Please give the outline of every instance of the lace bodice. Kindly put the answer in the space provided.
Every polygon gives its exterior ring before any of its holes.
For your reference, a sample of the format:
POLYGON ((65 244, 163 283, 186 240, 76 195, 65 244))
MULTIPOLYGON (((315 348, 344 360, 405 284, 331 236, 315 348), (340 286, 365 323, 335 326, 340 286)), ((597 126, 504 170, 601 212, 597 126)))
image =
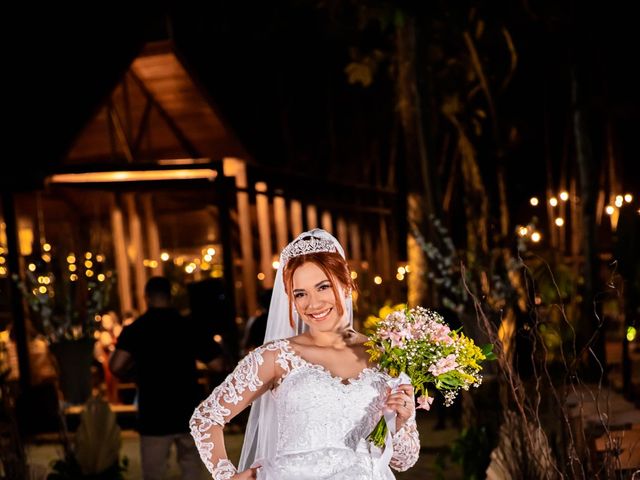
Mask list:
MULTIPOLYGON (((191 431, 203 461, 215 479, 227 479, 235 474, 235 468, 227 459, 223 448, 216 448, 214 437, 222 438, 221 427, 261 394, 273 395, 276 403, 278 423, 277 457, 262 461, 263 466, 258 473, 258 479, 352 479, 373 480, 394 478, 386 464, 381 469, 370 452, 365 438, 372 430, 380 418, 387 393, 388 376, 375 368, 366 368, 355 378, 346 381, 334 376, 322 366, 308 362, 294 352, 286 339, 264 345, 247 355, 227 378, 195 411, 190 423, 191 431)), ((405 470, 417 462, 419 443, 415 422, 412 418, 394 437, 391 464, 397 470, 405 470)))

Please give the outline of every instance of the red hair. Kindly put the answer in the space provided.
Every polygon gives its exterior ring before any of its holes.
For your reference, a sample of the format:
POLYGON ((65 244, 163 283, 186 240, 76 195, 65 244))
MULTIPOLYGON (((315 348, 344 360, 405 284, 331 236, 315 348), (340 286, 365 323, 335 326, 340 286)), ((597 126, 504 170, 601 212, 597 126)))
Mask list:
POLYGON ((336 286, 336 281, 340 282, 344 289, 350 291, 357 291, 357 287, 351 276, 347 261, 338 252, 316 252, 297 256, 289 259, 284 268, 283 277, 285 288, 289 301, 289 317, 290 325, 294 328, 293 313, 293 275, 297 269, 306 263, 312 263, 319 267, 332 283, 332 288, 337 304, 338 315, 342 316, 344 312, 342 306, 342 302, 339 302, 339 293, 336 286))

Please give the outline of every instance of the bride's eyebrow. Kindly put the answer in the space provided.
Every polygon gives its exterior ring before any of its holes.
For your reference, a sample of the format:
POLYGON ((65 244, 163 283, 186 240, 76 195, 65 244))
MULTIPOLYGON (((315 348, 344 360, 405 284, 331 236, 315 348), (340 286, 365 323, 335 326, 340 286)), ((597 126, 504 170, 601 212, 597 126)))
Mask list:
MULTIPOLYGON (((330 280, 329 279, 325 279, 315 285, 314 288, 317 288, 323 285, 323 284, 328 283, 330 284, 330 280)), ((302 289, 295 289, 294 288, 293 293, 299 292, 303 292, 306 290, 302 289)))

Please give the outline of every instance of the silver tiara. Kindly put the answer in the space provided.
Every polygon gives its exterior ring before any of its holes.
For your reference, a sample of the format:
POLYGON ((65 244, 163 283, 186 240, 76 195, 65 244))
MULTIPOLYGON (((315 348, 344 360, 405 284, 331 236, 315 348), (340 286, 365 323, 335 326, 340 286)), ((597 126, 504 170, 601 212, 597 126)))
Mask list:
POLYGON ((337 252, 337 249, 334 243, 330 240, 309 236, 289 244, 288 246, 284 248, 280 256, 280 261, 282 268, 292 258, 302 255, 323 252, 337 252))

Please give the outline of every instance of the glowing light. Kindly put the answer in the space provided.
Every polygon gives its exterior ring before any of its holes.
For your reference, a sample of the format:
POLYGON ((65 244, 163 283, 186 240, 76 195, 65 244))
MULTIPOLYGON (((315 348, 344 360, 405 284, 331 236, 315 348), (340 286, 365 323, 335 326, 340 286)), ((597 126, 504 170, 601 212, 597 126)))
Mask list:
POLYGON ((51 250, 51 245, 47 243, 44 243, 42 246, 43 251, 48 252, 51 250))
POLYGON ((36 265, 32 263, 31 262, 28 266, 29 271, 34 272, 36 269, 36 265))
POLYGON ((106 278, 104 274, 102 274, 102 273, 98 275, 97 278, 99 282, 103 282, 105 279, 106 278))
POLYGON ((214 256, 216 254, 216 250, 213 248, 208 248, 207 250, 207 254, 211 256, 214 256))
POLYGON ((529 231, 528 227, 523 226, 518 229, 518 234, 522 237, 528 235, 529 231))
POLYGON ((632 195, 627 193, 626 195, 625 193, 624 199, 626 203, 631 203, 633 199, 633 197, 632 195))
POLYGON ((75 273, 70 275, 70 280, 73 282, 77 280, 78 278, 78 277, 75 273))
POLYGON ((405 269, 406 273, 410 273, 411 269, 410 271, 410 267, 407 263, 407 265, 405 265, 405 269))
POLYGON ((94 273, 92 270, 86 270, 85 275, 88 277, 92 277, 94 273))
POLYGON ((261 272, 257 274, 257 276, 258 280, 263 281, 266 277, 264 273, 261 272))
POLYGON ((531 236, 531 240, 536 243, 538 243, 541 239, 541 234, 538 232, 533 232, 531 236))
POLYGON ((404 274, 400 273, 399 273, 396 274, 396 278, 399 282, 400 281, 404 280, 404 274))
POLYGON ((166 262, 167 261, 170 259, 170 255, 166 252, 162 252, 160 258, 161 256, 161 260, 166 262))
POLYGON ((76 258, 73 254, 69 254, 67 258, 67 262, 71 264, 71 263, 75 263, 76 259, 76 258))
POLYGON ((637 330, 635 327, 631 326, 630 325, 627 329, 626 337, 629 342, 631 342, 635 340, 637 334, 637 330))
POLYGON ((43 277, 43 282, 45 285, 49 285, 51 283, 51 279, 48 277, 43 277))
POLYGON ((356 271, 351 271, 350 276, 351 274, 351 278, 355 280, 356 278, 357 280, 358 274, 356 271))
POLYGON ((564 224, 564 219, 562 217, 558 217, 555 219, 555 223, 558 227, 562 227, 564 224))
POLYGON ((38 293, 45 294, 47 292, 47 288, 44 286, 40 286, 38 290, 40 292, 38 293))
POLYGON ((220 343, 222 342, 222 336, 218 334, 215 334, 213 338, 215 342, 220 343))
POLYGON ((398 274, 404 275, 406 273, 406 269, 402 266, 397 269, 398 274))
POLYGON ((149 266, 152 268, 157 268, 158 266, 158 262, 156 260, 152 260, 149 262, 149 266))
POLYGON ((606 214, 610 215, 614 215, 613 214, 615 210, 613 206, 611 205, 607 205, 605 209, 606 214))
POLYGON ((85 255, 85 259, 90 260, 92 257, 92 253, 90 252, 86 252, 85 255))
POLYGON ((552 207, 556 207, 558 204, 558 199, 555 197, 551 197, 549 201, 549 202, 552 207))
POLYGON ((0 264, 5 264, 6 260, 4 257, 0 257, 0 264))
POLYGON ((531 197, 529 201, 532 206, 538 206, 539 204, 539 199, 536 197, 531 197))
POLYGON ((209 254, 207 254, 203 257, 206 262, 211 262, 212 260, 212 256, 209 254))
POLYGON ((623 203, 623 196, 621 195, 617 195, 614 202, 615 206, 619 208, 622 207, 623 203))
POLYGON ((567 201, 569 198, 569 193, 566 191, 562 191, 559 196, 562 201, 567 201))
POLYGON ((76 271, 77 268, 75 264, 70 264, 68 267, 69 271, 73 272, 76 271))
POLYGON ((374 283, 378 285, 382 284, 382 278, 379 276, 375 276, 374 279, 374 283))
POLYGON ((194 272, 196 268, 196 265, 193 263, 189 263, 189 264, 185 266, 185 271, 190 274, 194 272))
POLYGON ((280 262, 279 261, 276 261, 272 262, 272 265, 273 269, 278 269, 280 265, 280 262))
POLYGON ((92 268, 93 264, 93 262, 89 260, 86 260, 84 263, 85 267, 89 269, 92 268))
POLYGON ((43 254, 42 257, 43 260, 48 263, 51 261, 51 256, 48 254, 43 254))
POLYGON ((0 275, 6 275, 7 273, 7 269, 5 267, 1 266, 0 267, 0 275))

